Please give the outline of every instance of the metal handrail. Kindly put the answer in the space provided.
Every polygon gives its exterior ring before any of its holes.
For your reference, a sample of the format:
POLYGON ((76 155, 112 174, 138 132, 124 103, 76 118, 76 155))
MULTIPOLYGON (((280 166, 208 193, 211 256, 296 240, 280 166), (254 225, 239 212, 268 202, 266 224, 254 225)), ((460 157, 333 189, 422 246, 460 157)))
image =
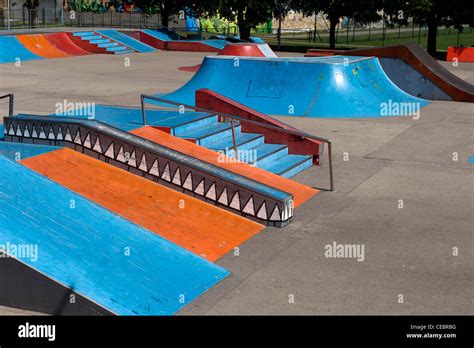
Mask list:
POLYGON ((141 103, 142 119, 144 127, 147 125, 147 121, 145 105, 145 100, 148 99, 185 108, 194 110, 200 112, 215 114, 224 118, 228 118, 231 120, 234 155, 237 159, 237 145, 235 136, 234 121, 239 121, 244 122, 280 132, 297 136, 316 140, 327 144, 328 150, 328 157, 329 173, 330 187, 329 189, 317 187, 314 188, 327 191, 334 191, 334 186, 332 162, 332 144, 330 140, 299 131, 291 130, 251 120, 246 119, 240 116, 227 114, 217 111, 184 104, 149 95, 142 94, 140 95, 141 103))
POLYGON ((9 112, 8 116, 11 117, 13 116, 14 112, 14 94, 8 94, 6 95, 0 96, 0 100, 1 99, 9 98, 9 112))

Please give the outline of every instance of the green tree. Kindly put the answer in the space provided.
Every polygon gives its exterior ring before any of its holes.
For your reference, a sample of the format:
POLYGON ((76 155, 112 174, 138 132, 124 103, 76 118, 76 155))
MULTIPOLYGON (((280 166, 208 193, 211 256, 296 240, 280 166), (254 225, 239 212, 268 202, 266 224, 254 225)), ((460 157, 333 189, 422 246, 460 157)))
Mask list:
POLYGON ((243 40, 249 40, 251 29, 254 28, 258 25, 267 21, 273 17, 278 1, 272 0, 249 0, 245 1, 241 0, 221 0, 218 7, 220 15, 230 21, 236 21, 239 28, 240 38, 243 40))
POLYGON ((427 50, 432 56, 436 55, 437 31, 439 26, 443 21, 451 23, 459 29, 462 28, 462 24, 473 24, 474 12, 471 0, 412 0, 408 2, 408 8, 410 13, 418 23, 426 23, 428 28, 427 46, 427 50))
POLYGON ((336 28, 340 21, 341 17, 348 17, 353 19, 358 22, 363 23, 373 21, 380 18, 376 11, 382 7, 382 2, 378 0, 296 0, 292 3, 292 7, 296 10, 300 11, 307 15, 316 15, 321 12, 326 15, 329 21, 329 42, 331 50, 335 48, 336 40, 335 36, 336 28))

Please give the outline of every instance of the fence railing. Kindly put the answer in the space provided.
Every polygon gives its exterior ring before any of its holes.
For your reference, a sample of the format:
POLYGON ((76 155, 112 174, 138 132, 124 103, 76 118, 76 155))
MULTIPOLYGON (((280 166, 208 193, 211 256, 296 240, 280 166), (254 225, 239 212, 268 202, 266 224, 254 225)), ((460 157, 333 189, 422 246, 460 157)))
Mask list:
POLYGON ((0 8, 0 30, 32 29, 35 28, 43 28, 59 26, 63 25, 63 9, 53 9, 39 8, 34 10, 25 8, 19 9, 9 9, 0 8))

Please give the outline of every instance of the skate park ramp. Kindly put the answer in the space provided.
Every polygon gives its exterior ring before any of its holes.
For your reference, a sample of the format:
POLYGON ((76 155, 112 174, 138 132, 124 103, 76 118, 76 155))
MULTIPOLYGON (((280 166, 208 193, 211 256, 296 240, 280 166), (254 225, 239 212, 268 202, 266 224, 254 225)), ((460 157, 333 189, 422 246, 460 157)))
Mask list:
POLYGON ((392 81, 399 87, 412 95, 431 100, 449 100, 469 102, 474 102, 474 86, 451 73, 437 62, 418 44, 409 44, 407 45, 401 45, 342 51, 321 52, 320 50, 308 50, 307 56, 311 56, 321 54, 339 54, 353 56, 373 56, 378 57, 385 72, 392 81))
POLYGON ((227 271, 118 216, 25 167, 0 156, 0 166, 2 170, 0 177, 0 244, 38 246, 38 259, 23 257, 17 259, 51 280, 73 289, 79 294, 116 315, 171 315, 228 275, 227 271))
POLYGON ((263 230, 264 226, 189 196, 122 170, 95 159, 69 149, 66 148, 24 160, 22 164, 119 215, 202 257, 212 261, 216 260, 257 233, 263 230))
POLYGON ((67 57, 70 55, 55 47, 52 43, 48 41, 45 35, 41 34, 25 34, 23 35, 17 35, 18 40, 24 45, 27 49, 35 54, 44 58, 60 58, 67 57))
POLYGON ((88 55, 92 53, 84 50, 75 44, 68 35, 67 33, 51 33, 45 35, 47 40, 54 46, 58 49, 70 55, 75 56, 88 55))
POLYGON ((0 141, 0 155, 15 161, 19 161, 24 159, 38 155, 52 151, 60 149, 59 147, 51 146, 47 146, 31 144, 13 143, 8 142, 0 141))
POLYGON ((156 49, 135 39, 116 30, 98 30, 97 33, 108 38, 113 40, 141 53, 153 52, 157 50, 156 49))
POLYGON ((240 57, 236 65, 234 57, 218 56, 206 56, 199 70, 189 82, 174 92, 164 95, 156 95, 162 98, 185 104, 195 105, 195 90, 206 88, 211 90, 260 112, 277 115, 315 117, 381 117, 382 104, 408 104, 418 109, 430 104, 425 100, 414 97, 398 88, 386 75, 377 58, 340 56, 312 58, 264 58, 240 57))
POLYGON ((30 51, 14 36, 0 36, 0 63, 6 63, 15 62, 18 58, 22 61, 35 60, 42 59, 42 57, 30 51))

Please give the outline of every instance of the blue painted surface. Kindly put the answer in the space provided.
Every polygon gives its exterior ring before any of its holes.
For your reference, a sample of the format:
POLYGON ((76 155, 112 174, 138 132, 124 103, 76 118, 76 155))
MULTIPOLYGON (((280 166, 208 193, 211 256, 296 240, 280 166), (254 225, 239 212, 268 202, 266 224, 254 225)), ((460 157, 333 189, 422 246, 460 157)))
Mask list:
POLYGON ((113 40, 122 44, 139 52, 143 53, 152 52, 156 51, 156 49, 141 42, 135 39, 116 30, 99 30, 98 33, 113 40))
POLYGON ((25 257, 19 260, 64 285, 74 288, 77 292, 113 312, 122 315, 167 315, 175 313, 185 305, 228 275, 228 271, 203 259, 152 233, 117 216, 97 205, 32 171, 0 156, 0 167, 2 171, 0 178, 0 243, 38 245, 39 256, 36 261, 25 257), (130 256, 125 256, 125 248, 130 248, 130 256), (71 200, 75 200, 75 209, 70 208, 71 200), (185 299, 185 304, 180 303, 181 294, 185 299))
POLYGON ((43 58, 34 54, 22 45, 20 41, 16 37, 12 36, 0 36, 0 63, 5 63, 14 62, 18 58, 22 61, 34 60, 43 59, 43 58))
POLYGON ((125 54, 134 53, 135 51, 118 42, 113 42, 108 38, 102 35, 97 34, 93 32, 77 32, 72 35, 80 37, 84 41, 88 41, 91 45, 95 45, 98 47, 105 48, 106 51, 115 54, 125 54))
POLYGON ((183 42, 181 41, 190 42, 196 42, 205 44, 219 49, 223 49, 228 43, 227 41, 218 39, 202 40, 176 40, 169 36, 169 34, 161 31, 146 29, 145 29, 141 31, 160 40, 165 41, 170 41, 183 42))
POLYGON ((292 116, 350 118, 355 117, 381 117, 382 104, 391 105, 402 103, 413 103, 421 108, 429 104, 428 101, 414 97, 398 88, 385 74, 377 58, 335 56, 314 58, 265 58, 239 57, 239 65, 235 66, 234 57, 216 56, 209 56, 204 59, 202 66, 189 82, 174 92, 160 97, 181 103, 195 105, 195 90, 202 88, 207 88, 263 113, 292 116))
POLYGON ((474 165, 474 155, 470 157, 467 162, 469 163, 473 163, 474 165))
POLYGON ((30 144, 14 143, 10 142, 0 141, 0 155, 12 160, 19 161, 31 157, 52 151, 59 149, 61 148, 59 147, 30 144))
POLYGON ((4 128, 3 124, 0 124, 0 141, 4 139, 4 128))

